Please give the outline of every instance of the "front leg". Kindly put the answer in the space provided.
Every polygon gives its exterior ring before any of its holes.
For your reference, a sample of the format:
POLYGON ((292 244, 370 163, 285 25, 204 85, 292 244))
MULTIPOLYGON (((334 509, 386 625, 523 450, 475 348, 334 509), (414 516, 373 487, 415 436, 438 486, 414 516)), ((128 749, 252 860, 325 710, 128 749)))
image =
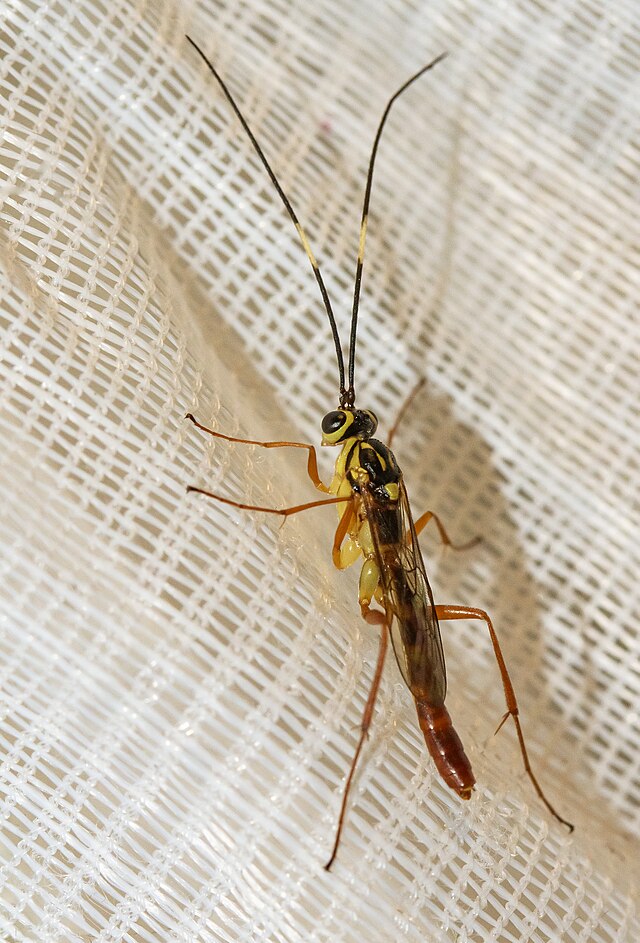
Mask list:
POLYGON ((314 445, 289 441, 266 441, 249 440, 230 436, 213 430, 200 423, 189 413, 184 417, 189 420, 200 430, 212 436, 226 441, 244 444, 250 444, 265 448, 278 448, 289 447, 306 449, 308 453, 307 472, 316 489, 324 493, 331 493, 329 488, 320 480, 316 452, 314 445))

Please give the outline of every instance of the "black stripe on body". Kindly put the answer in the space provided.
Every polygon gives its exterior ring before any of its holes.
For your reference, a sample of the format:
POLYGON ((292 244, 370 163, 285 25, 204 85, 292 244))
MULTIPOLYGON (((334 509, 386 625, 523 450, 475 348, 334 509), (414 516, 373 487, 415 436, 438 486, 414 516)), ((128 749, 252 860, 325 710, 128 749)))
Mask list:
POLYGON ((388 484, 396 484, 400 481, 401 473, 393 452, 380 441, 373 439, 355 442, 347 457, 345 464, 346 473, 351 473, 351 480, 356 479, 360 468, 367 473, 370 489, 374 491, 388 484))

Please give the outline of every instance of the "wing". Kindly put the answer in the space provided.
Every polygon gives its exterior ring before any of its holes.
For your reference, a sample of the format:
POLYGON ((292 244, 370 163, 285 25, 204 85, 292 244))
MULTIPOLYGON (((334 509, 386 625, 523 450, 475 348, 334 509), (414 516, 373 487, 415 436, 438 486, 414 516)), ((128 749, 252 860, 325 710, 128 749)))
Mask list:
POLYGON ((384 601, 394 652, 405 682, 416 699, 424 699, 434 706, 443 704, 446 693, 446 672, 444 656, 435 605, 420 550, 404 482, 400 478, 398 504, 391 508, 381 506, 372 495, 363 489, 362 496, 380 572, 384 601), (394 527, 384 517, 391 514, 399 515, 394 527), (388 540, 390 532, 400 536, 398 540, 388 540))

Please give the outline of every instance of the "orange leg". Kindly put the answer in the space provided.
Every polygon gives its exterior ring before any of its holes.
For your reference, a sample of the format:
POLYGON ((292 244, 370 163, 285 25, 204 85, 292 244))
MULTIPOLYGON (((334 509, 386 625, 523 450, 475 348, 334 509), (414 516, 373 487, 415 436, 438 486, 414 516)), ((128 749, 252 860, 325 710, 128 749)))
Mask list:
POLYGON ((361 725, 361 732, 344 789, 337 830, 331 855, 324 867, 327 872, 331 868, 338 850, 346 812, 348 797, 359 758, 370 727, 383 669, 388 643, 388 632, 386 624, 381 624, 380 641, 377 661, 374 676, 363 714, 361 725))
POLYGON ((255 506, 237 502, 200 488, 193 486, 187 486, 187 493, 199 493, 220 502, 240 509, 263 512, 287 517, 305 510, 326 505, 329 505, 353 500, 352 496, 330 498, 319 500, 281 509, 277 509, 260 506, 255 506))
POLYGON ((484 610, 473 608, 443 605, 435 606, 438 619, 442 621, 470 619, 483 621, 488 628, 503 684, 507 710, 495 733, 499 731, 509 716, 513 716, 525 770, 537 794, 549 811, 558 821, 567 826, 570 832, 574 831, 574 826, 559 815, 546 797, 531 768, 519 717, 519 709, 513 687, 496 633, 489 616, 484 610))
POLYGON ((355 515, 353 509, 346 509, 340 520, 335 533, 332 551, 332 560, 337 569, 344 569, 348 564, 343 563, 341 557, 341 547, 343 542, 353 523, 355 515))
POLYGON ((482 537, 477 536, 462 544, 453 543, 450 539, 439 517, 433 512, 427 511, 418 518, 414 523, 415 531, 417 535, 425 528, 429 521, 433 519, 438 529, 442 543, 447 546, 450 546, 453 550, 460 551, 469 549, 477 545, 482 541, 482 537))
POLYGON ((330 493, 330 489, 322 482, 319 476, 316 451, 314 446, 309 444, 286 441, 267 442, 243 439, 229 436, 213 430, 199 423, 192 414, 189 413, 184 417, 189 420, 200 430, 214 437, 223 439, 225 441, 256 445, 265 448, 276 448, 289 447, 306 449, 308 452, 307 472, 315 487, 324 493, 330 493))

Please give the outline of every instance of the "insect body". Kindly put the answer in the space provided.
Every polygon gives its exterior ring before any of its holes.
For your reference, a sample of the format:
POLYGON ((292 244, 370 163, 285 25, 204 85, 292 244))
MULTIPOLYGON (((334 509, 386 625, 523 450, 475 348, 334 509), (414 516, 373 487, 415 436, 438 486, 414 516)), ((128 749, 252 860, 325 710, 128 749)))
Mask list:
POLYGON ((225 83, 202 51, 187 37, 213 74, 249 138, 297 230, 319 286, 335 344, 339 378, 339 405, 322 419, 322 444, 341 447, 329 487, 319 477, 314 445, 287 441, 269 442, 239 439, 204 427, 189 413, 187 417, 200 429, 218 438, 273 448, 289 447, 307 450, 307 472, 315 487, 326 497, 279 510, 240 503, 199 488, 188 488, 234 507, 286 516, 331 503, 337 506, 339 519, 333 546, 333 562, 342 570, 364 557, 359 581, 359 600, 363 619, 379 629, 379 652, 373 680, 362 719, 360 736, 344 789, 336 837, 326 869, 330 868, 338 849, 352 780, 372 717, 390 637, 403 678, 415 700, 418 718, 428 749, 444 781, 463 799, 469 799, 475 782, 471 766, 445 706, 446 674, 439 622, 466 618, 483 621, 489 632, 502 679, 507 709, 498 730, 509 716, 513 717, 526 772, 536 791, 553 816, 572 829, 548 801, 531 768, 520 723, 516 697, 491 619, 482 609, 435 604, 419 548, 418 534, 433 519, 444 543, 453 546, 438 516, 428 510, 414 524, 403 477, 390 446, 394 432, 412 397, 405 404, 389 436, 388 446, 374 438, 378 418, 369 410, 356 409, 354 378, 358 314, 370 198, 377 147, 392 104, 414 81, 444 58, 440 56, 414 74, 389 100, 377 129, 369 162, 360 231, 350 332, 348 381, 346 385, 341 343, 330 300, 317 262, 291 204, 225 83))
POLYGON ((420 724, 430 753, 445 782, 463 798, 469 799, 475 782, 470 764, 444 704, 446 692, 446 670, 436 610, 419 547, 403 477, 394 455, 389 447, 372 437, 378 421, 372 412, 357 410, 338 410, 327 415, 322 423, 323 444, 343 443, 329 491, 340 496, 353 496, 351 503, 339 507, 340 523, 336 535, 333 557, 336 567, 344 568, 364 556, 359 585, 359 600, 363 618, 371 624, 383 624, 390 629, 393 648, 404 679, 415 700, 420 724), (370 607, 373 599, 383 607, 384 613, 370 607))

